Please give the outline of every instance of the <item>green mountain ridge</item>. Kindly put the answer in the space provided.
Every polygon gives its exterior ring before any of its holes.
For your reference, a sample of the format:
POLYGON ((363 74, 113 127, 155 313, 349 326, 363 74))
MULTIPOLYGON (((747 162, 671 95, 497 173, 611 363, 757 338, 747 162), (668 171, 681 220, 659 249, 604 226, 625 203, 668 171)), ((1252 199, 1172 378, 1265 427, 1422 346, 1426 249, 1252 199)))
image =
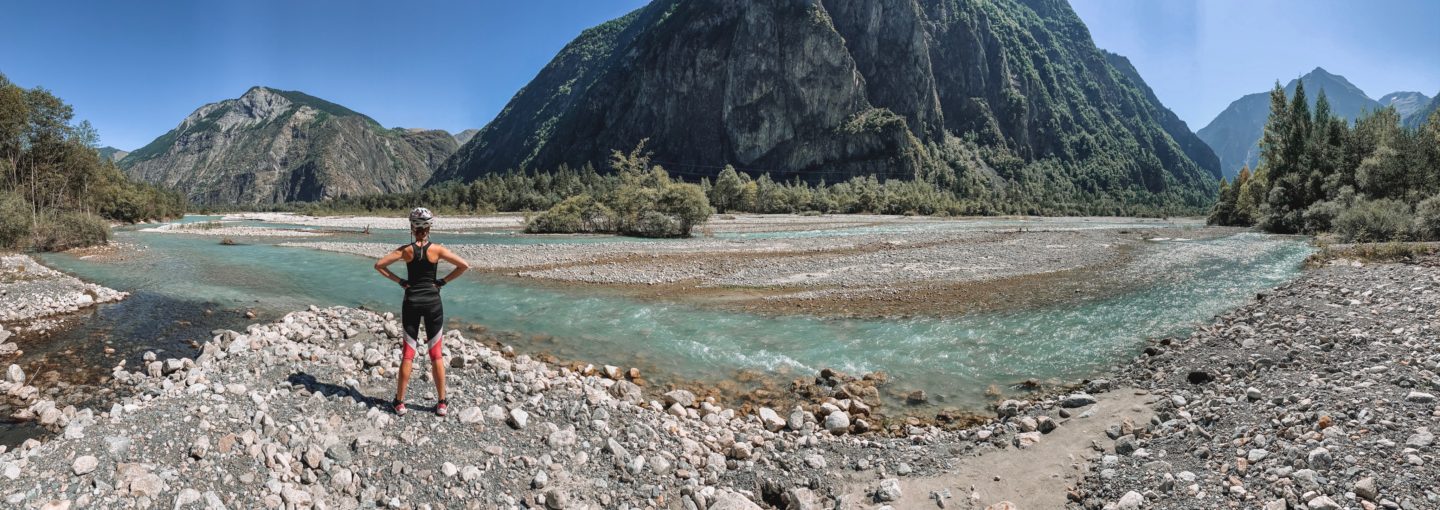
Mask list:
POLYGON ((1154 97, 1127 61, 1122 69, 1094 45, 1087 28, 1064 0, 768 0, 749 2, 657 0, 639 10, 581 33, 511 99, 499 115, 436 171, 430 182, 465 181, 513 169, 553 170, 561 166, 603 165, 612 150, 629 148, 646 138, 657 162, 689 180, 714 175, 727 163, 749 173, 767 172, 781 179, 835 182, 858 176, 928 179, 966 195, 997 189, 1017 198, 1206 206, 1214 197, 1219 159, 1154 97))
POLYGON ((300 92, 253 86, 240 97, 204 105, 185 118, 178 126, 120 160, 118 164, 131 177, 184 193, 190 202, 202 204, 264 204, 295 201, 314 201, 332 197, 409 191, 419 187, 458 146, 449 133, 439 130, 386 129, 373 119, 343 106, 300 92))

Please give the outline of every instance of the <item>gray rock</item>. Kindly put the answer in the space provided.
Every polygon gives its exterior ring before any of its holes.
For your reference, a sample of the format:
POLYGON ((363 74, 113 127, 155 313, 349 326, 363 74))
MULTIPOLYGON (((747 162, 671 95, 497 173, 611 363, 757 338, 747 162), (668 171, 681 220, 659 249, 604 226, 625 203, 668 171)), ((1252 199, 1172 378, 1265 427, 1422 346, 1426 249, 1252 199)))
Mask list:
POLYGON ((728 491, 718 491, 706 510, 763 510, 759 506, 744 496, 734 492, 728 491))
POLYGON ((787 419, 786 425, 792 430, 801 430, 805 425, 807 413, 800 409, 795 409, 790 414, 787 419))
POLYGON ((772 432, 777 432, 783 429, 787 426, 787 420, 783 419, 773 409, 766 407, 761 407, 758 411, 758 417, 764 425, 766 429, 772 432))
POLYGON ((512 427, 516 429, 524 429, 528 424, 529 414, 521 408, 510 409, 507 423, 512 427))
POLYGON ((1431 394, 1418 391, 1411 391, 1406 395, 1405 400, 1408 402, 1426 404, 1435 402, 1435 396, 1431 394))
POLYGON ((1020 401, 1011 399, 1001 402, 997 407, 997 416, 1001 418, 1013 417, 1018 415, 1023 404, 1020 401))
POLYGON ((95 470, 98 465, 98 460, 96 457, 89 455, 84 455, 76 458, 72 464, 72 470, 75 475, 85 475, 95 470))
POLYGON ((1021 449, 1027 449, 1039 443, 1043 433, 1036 431, 1031 432, 1025 432, 1016 434, 1015 439, 1015 446, 1021 449))
POLYGON ((1063 398, 1060 402, 1060 406, 1064 408, 1077 408, 1095 404, 1097 401, 1094 397, 1086 393, 1075 393, 1063 398))
POLYGON ((665 402, 667 406, 677 404, 685 408, 693 407, 696 403, 696 396, 690 391, 681 389, 677 389, 664 394, 665 402))
POLYGON ((878 502, 892 502, 900 500, 902 493, 898 479, 890 478, 881 481, 879 485, 874 491, 874 499, 878 502))
POLYGON ((1354 494, 1362 499, 1373 502, 1377 501, 1379 494, 1376 482, 1373 477, 1365 477, 1356 482, 1353 487, 1354 494))
POLYGON ((626 448, 613 438, 606 439, 606 450, 618 459, 625 459, 629 457, 629 453, 626 448))
POLYGON ((457 417, 460 422, 464 424, 474 424, 483 422, 484 418, 484 413, 479 407, 473 406, 462 409, 457 415, 457 417))
POLYGON ((1135 491, 1129 491, 1118 500, 1116 507, 1119 510, 1137 510, 1143 507, 1145 500, 1143 495, 1135 491))
POLYGON ((564 449, 574 446, 577 441, 577 435, 573 426, 555 431, 547 436, 547 443, 550 447, 558 449, 564 449))
POLYGON ((1339 510, 1343 507, 1327 496, 1322 495, 1309 500, 1307 504, 1307 507, 1312 510, 1339 510))
POLYGON ((1138 448, 1137 441, 1133 435, 1125 435, 1117 439, 1115 443, 1115 452, 1120 455, 1129 456, 1133 454, 1138 448))
POLYGON ((644 394, 642 389, 634 383, 626 380, 621 379, 616 381, 610 388, 610 392, 614 397, 632 404, 638 404, 644 401, 644 394))
POLYGON ((1047 416, 1040 416, 1036 418, 1037 430, 1044 434, 1048 434, 1054 431, 1057 427, 1057 423, 1047 416))
POLYGON ((545 493, 545 507, 550 510, 562 510, 570 507, 568 496, 563 492, 557 489, 553 489, 545 493))
POLYGON ((12 364, 7 368, 6 375, 6 381, 12 383, 21 384, 25 382, 25 374, 22 368, 16 364, 12 364))
POLYGON ((825 430, 829 431, 834 434, 842 434, 848 431, 850 424, 849 414, 844 411, 837 411, 826 415, 824 422, 825 430))
POLYGON ((1408 437, 1405 443, 1407 446, 1417 448, 1426 448, 1430 446, 1435 442, 1435 435, 1429 431, 1427 427, 1421 427, 1416 429, 1414 433, 1408 437))

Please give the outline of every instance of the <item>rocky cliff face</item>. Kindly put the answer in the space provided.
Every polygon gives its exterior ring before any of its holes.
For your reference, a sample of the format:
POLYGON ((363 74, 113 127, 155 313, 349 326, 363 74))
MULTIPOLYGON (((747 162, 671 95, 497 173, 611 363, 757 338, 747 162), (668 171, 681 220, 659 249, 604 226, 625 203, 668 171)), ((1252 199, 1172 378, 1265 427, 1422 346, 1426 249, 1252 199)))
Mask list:
POLYGON ((120 165, 131 177, 184 192, 193 203, 252 204, 317 200, 328 197, 414 190, 425 182, 436 167, 458 148, 454 139, 444 131, 385 129, 372 119, 338 105, 297 92, 255 87, 239 98, 205 105, 188 116, 179 126, 121 160, 120 165))
POLYGON ((1406 121, 1429 104, 1431 98, 1420 92, 1406 91, 1400 92, 1392 92, 1381 97, 1378 101, 1381 106, 1387 106, 1394 107, 1403 120, 1401 121, 1406 121))
MULTIPOLYGON (((561 165, 602 164, 612 149, 627 149, 648 137, 657 161, 676 174, 692 179, 715 174, 726 163, 750 172, 833 182, 858 175, 910 178, 941 168, 1014 177, 1023 172, 955 164, 979 152, 1030 162, 1051 161, 1050 182, 1085 181, 1084 192, 1128 189, 1142 193, 1174 192, 1197 204, 1209 198, 1216 175, 1196 162, 1173 136, 1183 130, 1162 127, 1165 110, 1141 89, 1144 82, 1111 66, 1067 3, 1059 0, 760 0, 748 2, 658 0, 633 13, 582 33, 513 98, 499 116, 438 170, 432 181, 464 180, 511 169, 553 169, 561 165)), ((1204 160, 1206 148, 1193 153, 1204 160)))
MULTIPOLYGON (((1233 102, 1209 124, 1197 132, 1198 136, 1208 144, 1220 158, 1224 176, 1232 180, 1244 166, 1254 169, 1259 159, 1259 141, 1269 114, 1269 91, 1246 95, 1233 102)), ((1303 81, 1312 111, 1322 89, 1325 93, 1335 115, 1354 121, 1363 111, 1379 109, 1381 105, 1343 77, 1318 68, 1298 79, 1290 81, 1285 88, 1287 95, 1292 97, 1298 83, 1303 81)))
POLYGON ((1421 106, 1404 118, 1404 124, 1409 127, 1418 129, 1429 121, 1430 117, 1438 110, 1440 110, 1440 92, 1434 97, 1430 98, 1427 104, 1421 106))

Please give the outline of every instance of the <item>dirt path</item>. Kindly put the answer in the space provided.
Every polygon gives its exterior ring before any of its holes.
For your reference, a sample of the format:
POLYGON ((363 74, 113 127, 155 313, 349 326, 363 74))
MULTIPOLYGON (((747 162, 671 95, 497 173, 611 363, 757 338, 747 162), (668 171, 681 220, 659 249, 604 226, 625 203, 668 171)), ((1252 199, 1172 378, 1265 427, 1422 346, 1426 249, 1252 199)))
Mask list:
MULTIPOLYGON (((951 498, 945 501, 944 508, 979 509, 1005 501, 1022 510, 1063 508, 1066 504, 1066 493, 1083 475, 1092 463, 1086 461, 1103 454, 1093 449, 1092 444, 1104 444, 1108 452, 1113 452, 1113 444, 1105 435, 1105 429, 1128 418, 1138 425, 1146 423, 1152 413, 1149 405, 1156 397, 1133 389, 1120 389, 1097 396, 1100 402, 1092 406, 1074 410, 1074 417, 1060 421, 1060 426, 1028 449, 1009 448, 989 451, 981 455, 953 460, 953 469, 942 475, 925 477, 898 477, 903 497, 888 504, 897 510, 939 508, 931 493, 949 491, 951 498)), ((872 470, 848 475, 845 509, 875 508, 874 499, 869 494, 879 483, 879 475, 872 470)))

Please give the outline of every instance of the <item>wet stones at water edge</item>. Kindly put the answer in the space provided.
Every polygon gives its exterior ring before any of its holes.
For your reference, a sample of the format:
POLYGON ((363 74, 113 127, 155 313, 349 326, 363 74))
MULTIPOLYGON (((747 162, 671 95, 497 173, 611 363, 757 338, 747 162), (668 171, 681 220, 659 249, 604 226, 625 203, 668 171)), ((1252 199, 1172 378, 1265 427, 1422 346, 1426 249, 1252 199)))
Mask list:
MULTIPOLYGON (((129 294, 97 285, 86 283, 42 265, 25 255, 0 255, 0 322, 27 321, 71 313, 99 304, 118 301, 124 298, 129 294)), ((10 334, 0 327, 0 352, 8 349, 4 345, 10 334)), ((42 321, 29 330, 42 331, 48 324, 42 321)))

